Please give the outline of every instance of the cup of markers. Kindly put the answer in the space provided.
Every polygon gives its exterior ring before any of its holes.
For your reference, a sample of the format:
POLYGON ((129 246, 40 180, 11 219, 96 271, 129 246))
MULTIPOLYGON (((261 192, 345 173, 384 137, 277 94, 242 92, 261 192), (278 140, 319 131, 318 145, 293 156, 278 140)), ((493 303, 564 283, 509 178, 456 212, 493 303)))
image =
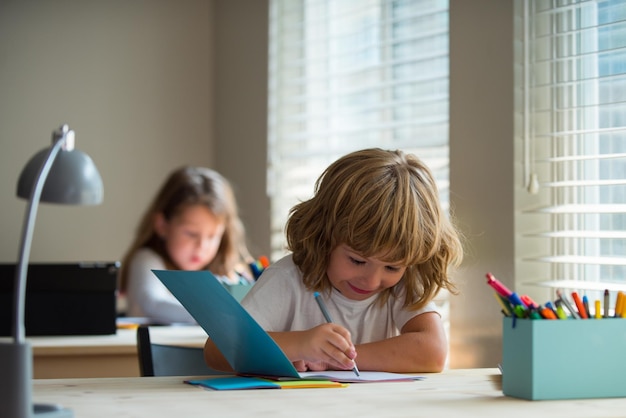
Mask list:
POLYGON ((588 299, 575 292, 571 292, 571 300, 558 290, 556 300, 539 305, 526 295, 520 296, 506 287, 491 274, 487 273, 487 284, 491 287, 504 315, 502 322, 502 390, 505 395, 531 400, 626 397, 626 387, 623 383, 623 378, 626 374, 626 364, 623 360, 623 354, 626 350, 626 321, 604 319, 609 318, 626 318, 626 297, 623 292, 618 292, 614 309, 610 309, 609 291, 604 291, 604 304, 596 300, 591 308, 588 299), (582 340, 586 343, 578 350, 562 350, 553 348, 579 346, 582 340), (594 382, 590 385, 581 384, 581 375, 588 382, 594 382), (594 318, 605 320, 599 321, 583 320, 594 318), (580 320, 563 320, 559 319, 584 319, 580 320))
POLYGON ((249 263, 250 270, 251 270, 255 281, 259 278, 263 272, 270 264, 270 262, 267 256, 261 256, 257 259, 256 259, 249 263))
POLYGON ((604 291, 604 301, 595 300, 593 310, 590 307, 589 301, 586 295, 581 297, 576 291, 571 293, 571 301, 559 290, 557 290, 557 298, 554 302, 548 301, 542 305, 538 304, 526 295, 519 295, 508 288, 491 274, 486 273, 487 283, 494 291, 494 296, 501 307, 502 314, 508 317, 536 319, 547 319, 551 320, 562 319, 592 319, 615 318, 626 318, 626 293, 618 290, 613 314, 610 313, 610 294, 608 289, 604 291))

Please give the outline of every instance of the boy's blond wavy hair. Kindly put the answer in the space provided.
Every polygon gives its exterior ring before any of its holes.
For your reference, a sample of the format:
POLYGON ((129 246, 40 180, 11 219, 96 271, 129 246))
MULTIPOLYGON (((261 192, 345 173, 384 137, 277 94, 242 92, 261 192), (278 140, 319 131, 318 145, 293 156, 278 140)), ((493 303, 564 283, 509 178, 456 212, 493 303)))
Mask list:
POLYGON ((332 163, 316 181, 313 197, 292 207, 286 227, 287 244, 295 263, 302 271, 306 287, 313 291, 329 291, 331 286, 326 273, 331 251, 341 244, 345 244, 364 257, 378 257, 389 263, 406 266, 406 270, 398 285, 381 293, 378 301, 383 305, 391 295, 399 295, 397 287, 406 289, 404 307, 417 310, 433 299, 442 288, 454 293, 458 293, 448 274, 448 268, 460 264, 463 254, 459 234, 440 205, 438 190, 431 172, 425 164, 415 156, 398 150, 392 151, 375 148, 352 152, 332 163))

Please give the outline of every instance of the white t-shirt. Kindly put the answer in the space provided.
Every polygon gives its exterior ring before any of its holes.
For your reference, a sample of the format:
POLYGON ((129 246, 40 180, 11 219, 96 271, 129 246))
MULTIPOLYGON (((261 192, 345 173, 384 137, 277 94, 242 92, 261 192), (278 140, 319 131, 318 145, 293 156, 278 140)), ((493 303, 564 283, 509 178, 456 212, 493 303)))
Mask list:
POLYGON ((148 248, 141 248, 130 261, 128 273, 128 282, 126 294, 127 300, 127 315, 133 317, 146 317, 156 323, 193 323, 197 322, 154 274, 151 269, 166 270, 165 263, 157 253, 148 248))
MULTIPOLYGON (((241 303, 248 312, 266 331, 274 332, 304 330, 312 328, 326 322, 312 291, 307 290, 303 283, 302 274, 293 262, 291 254, 268 266, 241 303)), ((402 307, 403 295, 396 298, 390 297, 387 303, 382 307, 376 304, 377 294, 363 301, 356 301, 346 298, 334 288, 330 295, 320 292, 333 322, 343 326, 350 331, 354 345, 381 340, 399 335, 401 328, 412 318, 425 312, 436 311, 434 303, 430 302, 423 308, 417 311, 410 311, 402 307)))

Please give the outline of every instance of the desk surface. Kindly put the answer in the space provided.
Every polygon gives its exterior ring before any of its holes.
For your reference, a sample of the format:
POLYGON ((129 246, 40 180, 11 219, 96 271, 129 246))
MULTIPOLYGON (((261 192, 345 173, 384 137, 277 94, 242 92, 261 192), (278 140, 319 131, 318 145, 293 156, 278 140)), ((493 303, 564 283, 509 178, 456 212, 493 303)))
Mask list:
MULTIPOLYGON (((27 337, 32 345, 33 355, 60 355, 64 356, 73 353, 98 355, 99 354, 136 354, 136 329, 118 329, 116 334, 109 335, 75 336, 27 337)), ((158 326, 150 327, 151 341, 155 343, 169 344, 187 346, 203 346, 207 336, 206 332, 199 326, 158 326)))
POLYGON ((116 378, 41 380, 34 380, 34 402, 39 403, 57 403, 72 410, 76 417, 180 417, 200 416, 233 417, 263 416, 272 417, 316 417, 325 416, 384 417, 449 416, 510 418, 515 417, 624 417, 626 413, 626 398, 596 399, 565 401, 527 401, 504 396, 501 391, 501 377, 498 369, 470 369, 466 370, 448 370, 440 374, 425 374, 424 381, 350 384, 347 388, 333 389, 250 390, 236 391, 212 391, 182 383, 183 377, 116 378))
MULTIPOLYGON (((33 372, 35 378, 80 378, 103 377, 139 377, 139 371, 137 354, 136 329, 118 329, 115 335, 77 336, 29 337, 33 352, 33 372)), ((150 328, 151 342, 187 346, 203 346, 207 337, 206 333, 200 326, 156 326, 150 328)))

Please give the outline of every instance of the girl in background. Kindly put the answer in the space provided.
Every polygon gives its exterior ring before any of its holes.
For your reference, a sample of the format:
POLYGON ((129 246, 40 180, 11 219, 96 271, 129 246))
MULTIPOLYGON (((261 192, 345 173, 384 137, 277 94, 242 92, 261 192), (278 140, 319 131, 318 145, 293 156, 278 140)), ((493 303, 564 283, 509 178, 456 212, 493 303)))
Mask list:
POLYGON ((137 230, 135 239, 123 259, 119 275, 119 290, 127 299, 127 315, 133 317, 147 317, 151 323, 195 323, 194 319, 153 273, 151 269, 194 270, 208 269, 223 282, 234 284, 252 282, 250 275, 245 269, 251 258, 245 243, 245 235, 233 191, 228 181, 217 172, 207 168, 186 166, 173 171, 166 180, 142 218, 137 230))

